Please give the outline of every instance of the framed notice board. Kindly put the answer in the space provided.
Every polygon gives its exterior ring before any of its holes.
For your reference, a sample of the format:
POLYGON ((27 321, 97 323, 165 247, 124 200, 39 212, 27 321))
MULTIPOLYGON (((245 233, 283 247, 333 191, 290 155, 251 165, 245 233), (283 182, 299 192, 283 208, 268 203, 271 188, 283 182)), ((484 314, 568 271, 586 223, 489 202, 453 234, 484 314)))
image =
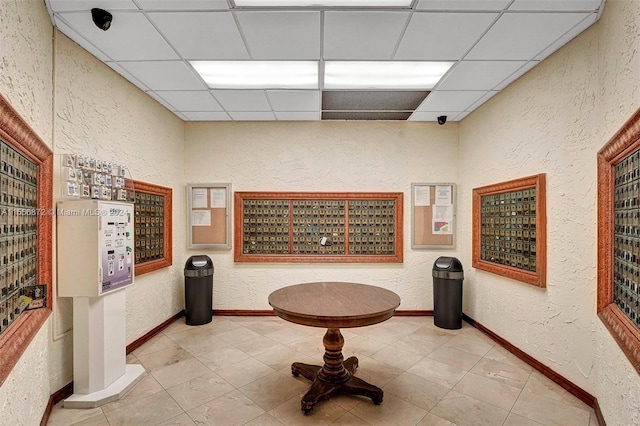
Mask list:
POLYGON ((318 263, 322 262, 401 263, 403 258, 402 231, 403 193, 323 193, 271 192, 236 192, 234 196, 235 207, 234 262, 301 262, 318 263))
POLYGON ((532 176, 473 189, 473 244, 472 263, 473 267, 501 275, 543 288, 546 286, 546 174, 539 174, 532 176))
POLYGON ((217 184, 198 183, 187 185, 188 199, 188 248, 230 249, 230 213, 231 209, 230 198, 231 183, 217 184))
POLYGON ((415 183, 411 185, 412 195, 412 249, 454 248, 455 244, 455 184, 449 183, 415 183))

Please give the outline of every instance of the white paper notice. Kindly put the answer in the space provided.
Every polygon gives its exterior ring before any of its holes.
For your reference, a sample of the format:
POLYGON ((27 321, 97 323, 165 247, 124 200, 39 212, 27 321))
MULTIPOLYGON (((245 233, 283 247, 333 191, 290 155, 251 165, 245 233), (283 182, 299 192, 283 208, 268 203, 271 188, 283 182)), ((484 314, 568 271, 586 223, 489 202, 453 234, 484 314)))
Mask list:
POLYGON ((192 208, 208 208, 207 197, 207 192, 206 188, 192 188, 192 208))
POLYGON ((435 203, 437 205, 452 205, 452 186, 436 186, 436 190, 435 203))
POLYGON ((452 226, 453 218, 453 206, 451 205, 444 206, 440 205, 434 205, 433 208, 432 222, 433 226, 432 230, 433 234, 452 234, 453 232, 452 226))
POLYGON ((211 188, 211 208, 226 208, 226 188, 211 188))
POLYGON ((192 210, 192 217, 191 226, 211 226, 211 214, 210 210, 192 210))
POLYGON ((417 184, 414 188, 414 206, 430 206, 430 186, 417 186, 417 184))

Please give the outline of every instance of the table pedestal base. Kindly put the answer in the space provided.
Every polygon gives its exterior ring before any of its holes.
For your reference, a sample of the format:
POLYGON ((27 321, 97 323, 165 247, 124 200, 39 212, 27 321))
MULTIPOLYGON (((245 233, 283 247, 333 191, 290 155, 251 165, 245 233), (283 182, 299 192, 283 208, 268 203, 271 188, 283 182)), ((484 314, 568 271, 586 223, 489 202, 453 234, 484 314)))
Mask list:
POLYGON ((379 405, 383 399, 383 390, 354 376, 356 370, 358 366, 358 360, 355 356, 343 361, 342 350, 344 340, 338 328, 329 328, 323 339, 323 343, 325 347, 324 366, 313 365, 296 362, 292 364, 291 369, 294 376, 300 375, 313 382, 310 388, 301 400, 301 410, 306 415, 311 413, 316 404, 320 401, 341 393, 364 396, 371 398, 374 404, 379 405))

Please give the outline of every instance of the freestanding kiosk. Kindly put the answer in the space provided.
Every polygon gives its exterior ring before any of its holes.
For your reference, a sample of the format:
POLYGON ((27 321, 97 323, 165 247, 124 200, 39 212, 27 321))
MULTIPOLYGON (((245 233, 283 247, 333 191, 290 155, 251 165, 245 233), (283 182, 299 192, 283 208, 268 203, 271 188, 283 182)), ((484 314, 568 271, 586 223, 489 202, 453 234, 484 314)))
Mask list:
POLYGON ((136 364, 126 365, 126 293, 124 289, 134 283, 134 212, 133 205, 126 203, 92 200, 60 201, 57 206, 57 255, 58 297, 73 297, 73 346, 74 368, 74 394, 64 401, 64 408, 93 408, 119 399, 145 375, 144 367, 136 364))

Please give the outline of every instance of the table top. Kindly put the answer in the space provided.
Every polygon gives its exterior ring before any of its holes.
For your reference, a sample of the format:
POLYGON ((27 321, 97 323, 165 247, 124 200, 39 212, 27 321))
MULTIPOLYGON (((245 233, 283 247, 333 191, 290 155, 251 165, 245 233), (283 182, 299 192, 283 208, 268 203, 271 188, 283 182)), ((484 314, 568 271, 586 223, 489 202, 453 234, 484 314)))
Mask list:
POLYGON ((379 287, 364 284, 344 282, 315 282, 294 285, 282 288, 271 293, 268 299, 276 314, 280 317, 291 322, 312 326, 330 328, 343 328, 364 326, 378 323, 386 320, 392 316, 395 310, 400 304, 400 297, 393 292, 379 287))

